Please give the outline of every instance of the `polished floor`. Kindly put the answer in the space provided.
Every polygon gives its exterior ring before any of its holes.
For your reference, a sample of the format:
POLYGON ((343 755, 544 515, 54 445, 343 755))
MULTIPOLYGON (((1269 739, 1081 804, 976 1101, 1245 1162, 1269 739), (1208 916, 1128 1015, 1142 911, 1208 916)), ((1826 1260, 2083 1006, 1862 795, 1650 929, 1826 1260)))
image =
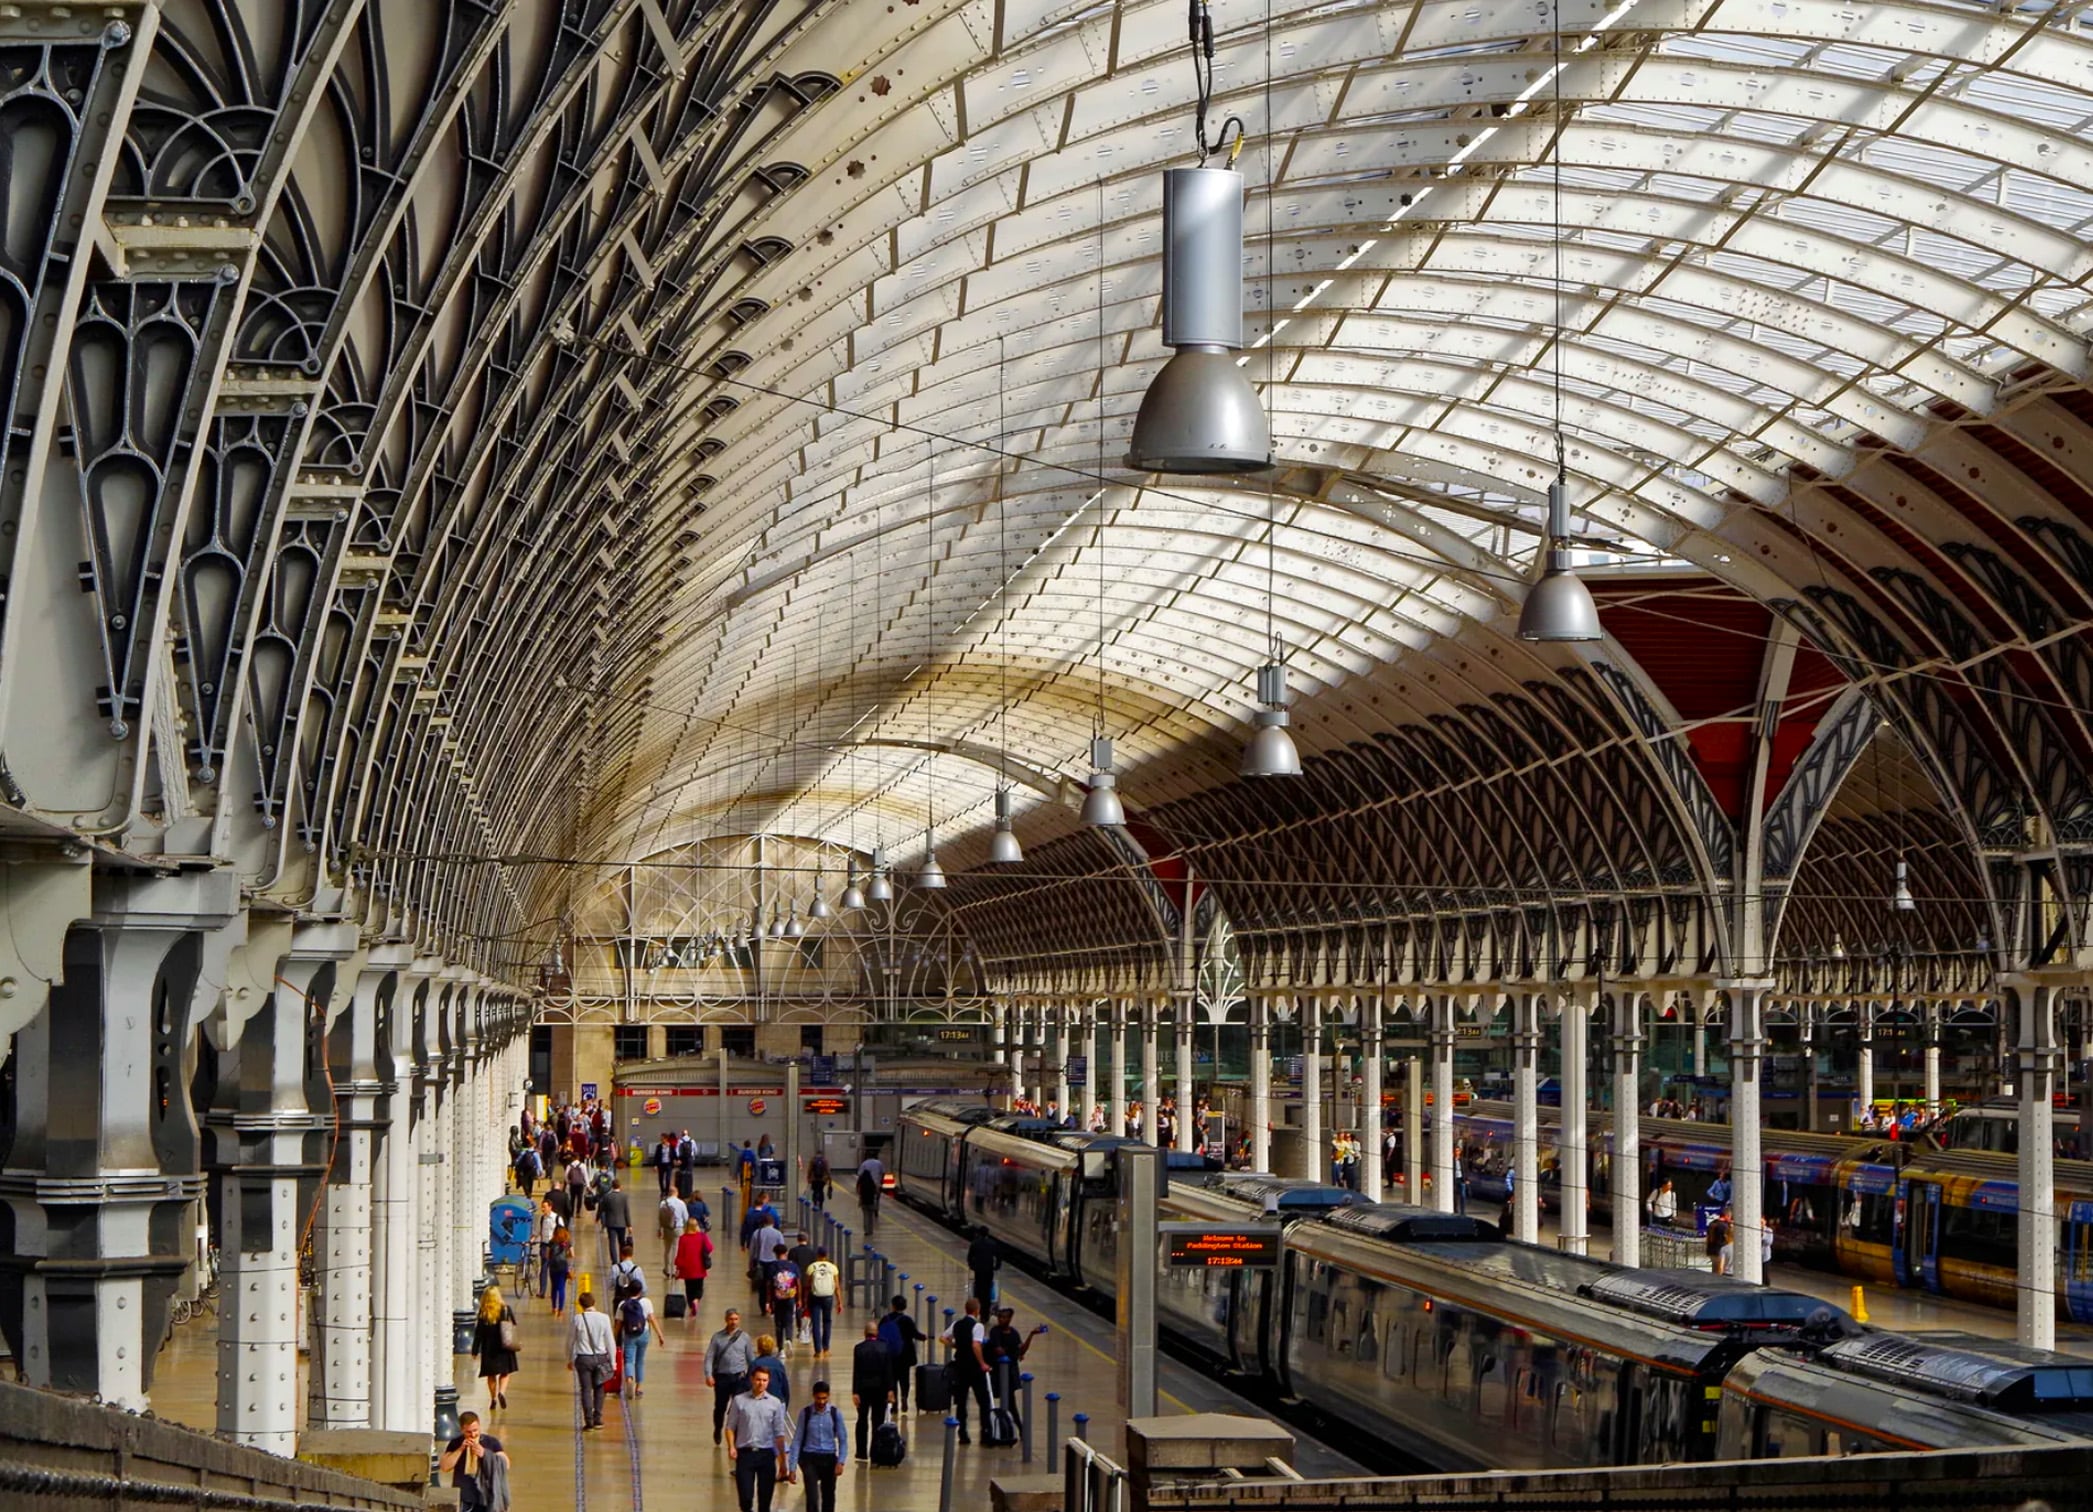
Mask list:
MULTIPOLYGON (((512 1456, 515 1512, 583 1512, 587 1509, 733 1507, 734 1487, 726 1456, 710 1444, 711 1393, 703 1383, 703 1349, 726 1304, 748 1305, 752 1297, 737 1264, 710 1285, 701 1320, 665 1323, 668 1343, 649 1348, 644 1396, 607 1407, 605 1431, 581 1435, 571 1378, 564 1368, 561 1326, 538 1298, 524 1301, 522 1371, 509 1384, 509 1408, 491 1412, 470 1358, 458 1360, 461 1406, 480 1411, 512 1456)), ((992 1479, 1049 1473, 1045 1393, 1060 1392, 1060 1431, 1066 1437, 1078 1412, 1089 1415, 1088 1437, 1117 1454, 1123 1420, 1117 1405, 1111 1325, 1022 1274, 1006 1269, 1001 1287, 1026 1332, 1042 1320, 1051 1325, 1025 1361, 1034 1377, 1035 1462, 1026 1468, 1017 1448, 956 1447, 954 1506, 984 1510, 992 1479)), ((938 1418, 915 1414, 903 1420, 910 1456, 901 1468, 874 1470, 854 1462, 838 1481, 837 1512, 906 1512, 937 1507, 942 1469, 943 1429, 938 1418)), ((944 1302, 966 1294, 959 1239, 891 1201, 883 1209, 877 1243, 908 1276, 907 1296, 919 1281, 944 1302)), ((157 1413, 207 1430, 214 1426, 214 1347, 210 1319, 181 1328, 160 1359, 153 1396, 157 1413)), ((813 1380, 831 1375, 846 1410, 850 1347, 861 1339, 866 1312, 856 1307, 838 1318, 833 1364, 816 1363, 804 1346, 786 1352, 795 1416, 813 1380)), ((1162 1412, 1217 1411, 1255 1413, 1253 1408, 1201 1373, 1166 1359, 1159 1376, 1162 1412)), ((1361 1473, 1356 1463, 1312 1440, 1302 1441, 1297 1464, 1310 1477, 1361 1473)), ((658 1254, 641 1256, 658 1300, 658 1254)), ((795 1487, 775 1504, 782 1510, 799 1506, 804 1489, 795 1487)))

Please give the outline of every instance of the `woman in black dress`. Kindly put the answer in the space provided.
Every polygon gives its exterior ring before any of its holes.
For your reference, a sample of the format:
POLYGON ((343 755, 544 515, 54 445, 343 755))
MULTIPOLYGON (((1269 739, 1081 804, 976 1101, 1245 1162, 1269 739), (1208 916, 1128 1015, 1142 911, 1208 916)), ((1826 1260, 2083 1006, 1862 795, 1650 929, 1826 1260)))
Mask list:
POLYGON ((518 1327, 514 1313, 504 1301, 498 1287, 489 1284, 483 1292, 473 1334, 472 1352, 479 1362, 479 1376, 488 1382, 490 1410, 506 1407, 505 1383, 518 1369, 517 1337, 518 1327))

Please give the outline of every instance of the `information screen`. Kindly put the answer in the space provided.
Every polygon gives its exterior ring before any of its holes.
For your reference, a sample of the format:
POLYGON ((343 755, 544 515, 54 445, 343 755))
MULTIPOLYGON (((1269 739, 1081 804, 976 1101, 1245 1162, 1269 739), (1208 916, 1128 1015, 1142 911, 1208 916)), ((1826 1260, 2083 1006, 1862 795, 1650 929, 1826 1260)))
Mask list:
POLYGON ((1276 1230, 1216 1229, 1189 1231, 1171 1230, 1166 1235, 1168 1265, 1173 1268, 1269 1268, 1277 1265, 1280 1254, 1280 1236, 1276 1230))
POLYGON ((849 1109, 849 1098, 843 1095, 815 1095, 802 1098, 804 1113, 811 1116, 829 1116, 845 1114, 849 1109))

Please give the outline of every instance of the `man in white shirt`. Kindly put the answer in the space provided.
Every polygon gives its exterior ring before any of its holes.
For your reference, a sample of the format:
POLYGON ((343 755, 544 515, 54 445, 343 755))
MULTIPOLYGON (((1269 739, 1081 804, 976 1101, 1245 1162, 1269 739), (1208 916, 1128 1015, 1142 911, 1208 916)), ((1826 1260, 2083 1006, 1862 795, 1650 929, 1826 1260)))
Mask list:
POLYGON ((660 1202, 658 1213, 659 1228, 663 1246, 663 1275, 673 1275, 675 1251, 689 1214, 687 1204, 672 1192, 660 1202))
POLYGON ((825 1247, 817 1249, 814 1261, 806 1268, 807 1304, 813 1351, 817 1357, 829 1355, 832 1328, 840 1277, 839 1268, 829 1259, 829 1252, 825 1247))
POLYGON ((568 1343, 568 1369, 575 1374, 585 1420, 584 1429, 601 1429, 606 1384, 613 1371, 614 1340, 610 1320, 596 1309, 593 1292, 585 1291, 579 1295, 570 1327, 568 1343))

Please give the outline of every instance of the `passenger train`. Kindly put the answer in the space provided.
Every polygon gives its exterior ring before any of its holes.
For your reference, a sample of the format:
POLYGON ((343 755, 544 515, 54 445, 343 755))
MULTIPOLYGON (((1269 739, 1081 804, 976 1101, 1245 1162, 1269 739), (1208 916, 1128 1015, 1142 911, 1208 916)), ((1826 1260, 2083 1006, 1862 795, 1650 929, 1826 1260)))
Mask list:
MULTIPOLYGON (((1366 1204, 1354 1193, 1304 1180, 1175 1171, 1160 1202, 1161 1218, 1229 1226, 1276 1224, 1282 1232, 1280 1264, 1271 1270, 1158 1267, 1158 1324, 1182 1347, 1436 1470, 1572 1468, 1714 1459, 1726 1411, 1741 1414, 1731 1435, 1756 1454, 1795 1453, 1812 1381, 1843 1382, 1839 1450, 1949 1446, 1991 1431, 2013 1406, 1968 1401, 1920 1371, 1899 1382, 1866 1373, 1876 1354, 1823 1356, 1840 1341, 1879 1339, 1815 1297, 1692 1272, 1638 1270, 1504 1240, 1486 1221, 1398 1204, 1366 1204)), ((1113 1298, 1118 1260, 1118 1152, 1132 1141, 1059 1131, 1015 1132, 954 1103, 920 1106, 903 1116, 896 1152, 899 1192, 915 1205, 964 1228, 986 1227, 1011 1251, 1068 1288, 1113 1298)))
MULTIPOLYGON (((2012 1307, 2016 1290, 2017 1164, 2011 1154, 1982 1149, 1941 1149, 1875 1137, 1840 1136, 1768 1129, 1761 1131, 1767 1213, 1775 1228, 1775 1257, 1836 1271, 1859 1280, 1928 1291, 1986 1305, 2012 1307)), ((1733 1161, 1729 1125, 1641 1118, 1644 1192, 1661 1179, 1673 1180, 1682 1223, 1733 1161)), ((2093 1323, 2093 1161, 2055 1161, 2058 1224, 2057 1297, 2059 1317, 2093 1323)), ((1510 1111, 1503 1104, 1479 1103, 1454 1118, 1458 1139, 1491 1154, 1470 1166, 1470 1193, 1501 1201, 1511 1138, 1510 1111)), ((1609 1120, 1594 1117, 1590 1134, 1593 1218, 1608 1223, 1612 1137, 1609 1120)), ((1540 1110, 1540 1160, 1545 1172, 1557 1159, 1556 1112, 1540 1110)), ((1543 1180, 1542 1202, 1551 1209, 1559 1186, 1543 1180)))

